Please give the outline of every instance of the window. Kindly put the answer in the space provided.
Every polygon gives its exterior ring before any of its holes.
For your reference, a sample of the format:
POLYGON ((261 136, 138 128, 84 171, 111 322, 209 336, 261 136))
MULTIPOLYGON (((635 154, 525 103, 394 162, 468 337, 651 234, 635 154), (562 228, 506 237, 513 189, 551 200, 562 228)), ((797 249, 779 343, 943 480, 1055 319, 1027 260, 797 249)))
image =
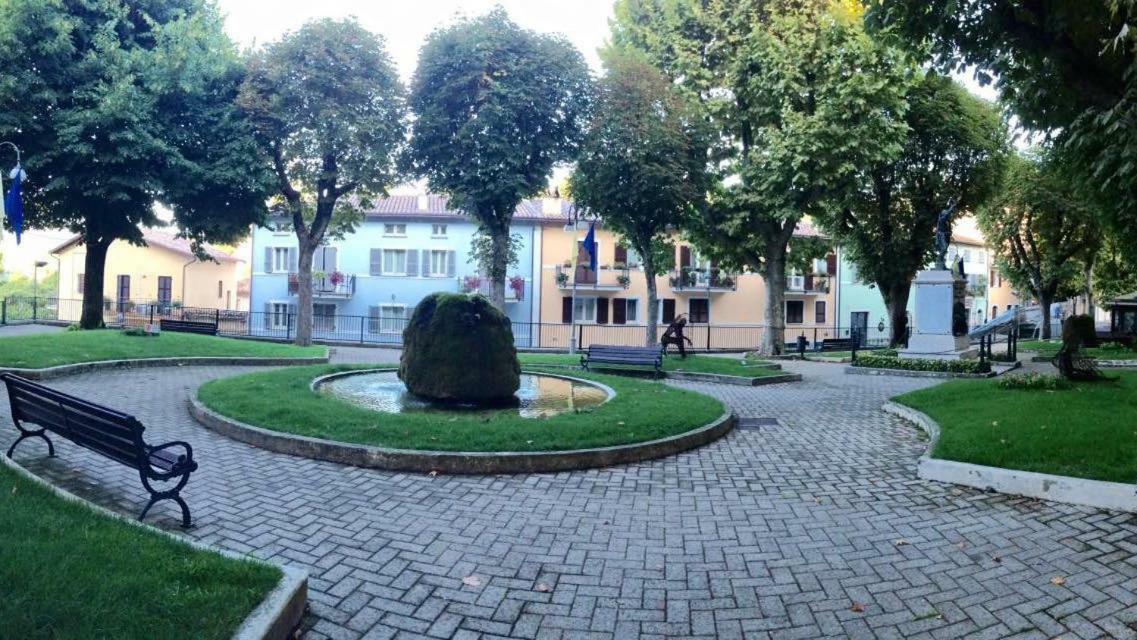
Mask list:
POLYGON ((638 322, 638 299, 626 299, 626 322, 631 323, 638 322))
POLYGON ((385 333, 401 333, 404 328, 404 320, 406 316, 406 307, 403 305, 382 305, 379 307, 380 325, 380 332, 385 333))
POLYGON ((288 247, 274 247, 272 254, 272 272, 287 272, 291 270, 290 259, 290 252, 288 247))
POLYGON ((430 250, 429 271, 428 275, 432 277, 443 277, 448 275, 449 251, 445 250, 430 250))
POLYGON ((406 224, 401 223, 397 224, 388 223, 384 225, 384 235, 391 236, 406 236, 406 224))
POLYGON ((793 274, 787 277, 787 290, 802 291, 805 289, 805 279, 803 275, 793 274))
POLYGON ((797 301, 790 300, 792 301, 786 301, 785 314, 785 322, 788 324, 802 324, 804 321, 804 301, 796 300, 797 301))
POLYGON ((117 275, 117 295, 118 311, 122 312, 127 310, 127 304, 130 299, 130 275, 117 275))
POLYGON ((575 321, 583 323, 594 323, 596 320, 596 298, 582 298, 578 297, 573 300, 575 321))
POLYGON ((965 263, 971 262, 971 250, 966 248, 962 250, 962 256, 965 263))
POLYGON ((433 224, 431 233, 432 237, 440 238, 447 236, 447 224, 433 224))
POLYGON ((77 291, 80 295, 84 293, 85 283, 85 273, 79 273, 77 279, 77 291))
POLYGON ((219 299, 223 297, 223 281, 219 280, 218 282, 217 289, 217 296, 219 299))
POLYGON ((313 325, 315 330, 320 331, 335 331, 335 316, 336 308, 335 304, 325 303, 317 303, 313 305, 313 325))
POLYGON ((815 301, 815 313, 814 324, 824 324, 827 320, 827 309, 825 301, 815 301))
POLYGON ((287 303, 275 302, 269 304, 270 313, 269 322, 270 328, 277 329, 287 329, 289 322, 289 308, 287 303))
POLYGON ((384 275, 406 275, 406 260, 407 252, 404 250, 384 249, 382 253, 383 259, 383 268, 382 270, 384 275))
POLYGON ((978 263, 982 265, 982 264, 986 264, 986 255, 985 251, 979 250, 977 254, 978 263))
POLYGON ((160 305, 170 305, 172 298, 172 277, 168 276, 158 276, 158 285, 157 298, 160 305))
POLYGON ((709 299, 703 298, 691 298, 689 302, 688 316, 691 323, 695 323, 704 324, 709 323, 709 299))
POLYGON ((271 224, 272 231, 276 234, 280 234, 284 235, 292 233, 292 224, 289 222, 285 222, 281 221, 279 222, 275 222, 271 224))
POLYGON ((997 317, 998 315, 998 306, 992 306, 991 311, 991 318, 993 319, 997 317))
POLYGON ((675 298, 665 298, 660 301, 660 321, 666 323, 670 323, 675 320, 676 314, 675 298))

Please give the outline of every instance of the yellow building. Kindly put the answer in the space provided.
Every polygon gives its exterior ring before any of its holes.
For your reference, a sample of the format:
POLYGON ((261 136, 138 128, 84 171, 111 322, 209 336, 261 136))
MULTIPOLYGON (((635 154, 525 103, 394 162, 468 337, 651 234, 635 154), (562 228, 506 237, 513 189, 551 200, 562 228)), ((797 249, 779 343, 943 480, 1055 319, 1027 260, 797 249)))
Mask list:
MULTIPOLYGON (((540 321, 543 326, 576 322, 579 342, 585 347, 593 341, 634 345, 645 344, 648 304, 647 282, 639 259, 631 249, 620 245, 618 236, 597 222, 596 236, 598 259, 595 273, 585 266, 572 267, 573 250, 580 251, 589 223, 576 224, 543 225, 540 246, 540 321), (624 331, 614 331, 612 327, 624 327, 624 331), (602 331, 593 327, 608 325, 602 331)), ((699 254, 696 248, 676 234, 674 259, 666 275, 656 277, 659 331, 660 335, 674 318, 685 314, 690 322, 686 333, 695 348, 752 348, 759 344, 764 321, 766 286, 761 276, 753 273, 733 274, 720 269, 699 254)), ((831 336, 816 333, 815 328, 832 326, 835 310, 830 277, 836 268, 835 255, 814 265, 813 273, 792 275, 787 280, 785 318, 787 323, 786 340, 791 343, 804 334, 811 341, 831 336)), ((539 344, 547 348, 567 348, 570 334, 562 328, 551 327, 540 336, 539 344)), ((817 236, 810 224, 802 223, 797 234, 804 236, 817 236)))
MULTIPOLYGON (((143 233, 146 246, 135 246, 121 240, 111 243, 106 258, 104 276, 104 298, 112 308, 127 303, 150 304, 240 310, 247 309, 247 299, 238 298, 238 284, 242 260, 208 245, 205 252, 214 260, 202 261, 192 253, 189 241, 161 231, 147 230, 143 233)), ((82 300, 85 283, 85 248, 78 235, 50 251, 57 261, 60 275, 58 296, 61 301, 82 300)), ((60 302, 60 319, 77 320, 81 312, 80 305, 60 302)))

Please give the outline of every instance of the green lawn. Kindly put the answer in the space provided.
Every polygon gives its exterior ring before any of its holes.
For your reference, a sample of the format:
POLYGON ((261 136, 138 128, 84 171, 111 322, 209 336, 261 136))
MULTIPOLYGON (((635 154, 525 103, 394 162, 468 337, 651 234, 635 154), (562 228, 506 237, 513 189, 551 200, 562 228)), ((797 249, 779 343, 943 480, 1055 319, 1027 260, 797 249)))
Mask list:
POLYGON ((270 565, 231 559, 101 515, 83 505, 66 501, 0 464, 0 637, 28 639, 51 638, 181 639, 229 639, 243 620, 277 584, 282 573, 270 565))
POLYGON ((1121 372, 1116 382, 1080 383, 1067 390, 1049 391, 1000 389, 996 380, 958 380, 898 396, 895 401, 919 410, 933 418, 941 427, 941 437, 933 453, 936 458, 1022 470, 1129 483, 1137 482, 1137 372, 1121 372))
POLYGON ((513 409, 490 415, 452 416, 434 413, 389 414, 372 411, 310 390, 309 383, 319 375, 360 367, 326 366, 295 367, 211 381, 199 389, 199 399, 213 410, 241 421, 269 429, 324 439, 396 448, 456 451, 546 451, 617 445, 674 435, 708 424, 725 412, 722 403, 708 396, 675 388, 657 382, 580 372, 572 375, 601 382, 616 390, 617 396, 598 408, 541 419, 520 418, 513 409))
POLYGON ((317 357, 325 355, 327 349, 322 346, 301 347, 285 344, 167 332, 157 337, 144 337, 128 336, 117 330, 94 330, 90 331, 71 331, 16 337, 0 338, 0 367, 42 368, 66 364, 108 360, 165 357, 216 356, 271 357, 317 357))
MULTIPOLYGON (((1130 360, 1137 359, 1137 350, 1129 349, 1103 349, 1099 347, 1083 349, 1086 354, 1102 360, 1130 360)), ((1020 351, 1033 351, 1042 356, 1054 356, 1061 347, 1061 340, 1047 341, 1036 340, 1032 341, 1020 341, 1018 347, 1020 351)))
MULTIPOLYGON (((745 365, 742 358, 733 356, 725 357, 705 355, 689 355, 685 360, 676 355, 669 355, 664 358, 663 365, 664 371, 709 373, 749 377, 762 377, 785 374, 784 372, 757 365, 769 364, 763 361, 750 361, 745 365)), ((564 354, 521 353, 518 357, 523 365, 537 365, 546 364, 579 366, 581 355, 564 354)), ((647 370, 641 366, 638 370, 647 370)))

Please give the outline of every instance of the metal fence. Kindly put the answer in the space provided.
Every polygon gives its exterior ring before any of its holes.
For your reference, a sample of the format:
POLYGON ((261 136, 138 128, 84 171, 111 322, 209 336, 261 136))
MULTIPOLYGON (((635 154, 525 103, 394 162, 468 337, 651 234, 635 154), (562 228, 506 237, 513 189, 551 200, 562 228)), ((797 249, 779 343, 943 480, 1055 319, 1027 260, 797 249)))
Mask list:
MULTIPOLYGON (((296 336, 296 314, 283 312, 245 311, 187 307, 171 303, 108 300, 103 303, 103 320, 109 326, 139 326, 164 319, 217 322, 219 335, 289 341, 296 336)), ((567 350, 575 333, 577 348, 586 348, 592 344, 643 345, 646 341, 646 327, 642 325, 577 324, 514 322, 512 328, 516 345, 520 348, 567 350)), ((318 341, 399 346, 408 321, 407 317, 381 317, 350 315, 314 315, 312 337, 318 341)), ((0 324, 39 322, 77 323, 82 315, 82 301, 74 299, 10 297, 0 302, 0 324)), ((754 350, 761 346, 767 328, 759 325, 715 325, 692 324, 686 327, 685 336, 691 340, 688 350, 705 352, 754 350)), ((889 327, 869 327, 858 332, 849 327, 812 325, 787 325, 784 338, 787 351, 796 351, 798 336, 805 337, 808 350, 821 349, 826 340, 848 340, 857 334, 859 348, 887 347, 890 334, 889 327)), ((666 329, 666 323, 657 327, 656 344, 666 329)))

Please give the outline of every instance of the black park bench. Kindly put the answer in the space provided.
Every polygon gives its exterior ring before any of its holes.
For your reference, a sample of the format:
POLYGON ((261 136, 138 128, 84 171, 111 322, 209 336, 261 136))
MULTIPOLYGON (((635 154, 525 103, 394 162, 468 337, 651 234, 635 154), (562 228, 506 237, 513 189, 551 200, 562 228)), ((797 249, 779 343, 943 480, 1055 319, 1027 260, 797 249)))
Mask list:
POLYGON ((852 351, 854 344, 854 338, 827 338, 822 340, 821 351, 852 351))
POLYGON ((161 331, 181 332, 215 336, 218 332, 218 326, 217 322, 175 320, 162 318, 159 323, 161 331))
POLYGON ((13 422, 21 434, 6 452, 10 459, 16 447, 24 439, 38 437, 47 442, 49 456, 55 456, 53 444, 45 433, 49 431, 116 462, 138 471, 143 486, 150 494, 150 500, 139 516, 141 521, 154 504, 162 500, 173 500, 180 506, 183 526, 188 528, 192 522, 188 506, 179 494, 188 481, 190 474, 198 468, 189 443, 175 441, 156 446, 148 445, 143 439, 144 426, 133 416, 71 396, 12 374, 0 374, 7 388, 13 422), (159 490, 152 486, 151 482, 177 482, 173 487, 159 490), (36 424, 39 429, 28 429, 24 423, 36 424))
POLYGON ((581 359, 581 365, 587 370, 594 365, 625 366, 638 366, 653 367, 657 373, 661 372, 663 356, 662 347, 639 347, 604 345, 591 345, 581 359))

